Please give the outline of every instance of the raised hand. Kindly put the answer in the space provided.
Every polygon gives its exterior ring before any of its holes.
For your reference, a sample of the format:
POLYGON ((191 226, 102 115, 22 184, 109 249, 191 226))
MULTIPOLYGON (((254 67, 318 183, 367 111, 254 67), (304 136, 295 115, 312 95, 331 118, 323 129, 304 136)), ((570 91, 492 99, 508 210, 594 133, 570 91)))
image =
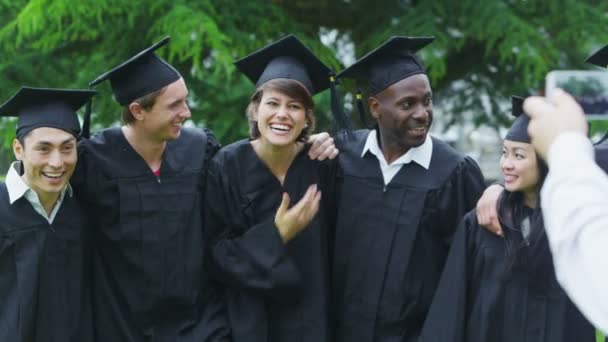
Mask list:
POLYGON ((307 190, 303 197, 293 207, 289 208, 290 198, 288 194, 284 192, 281 203, 275 215, 275 224, 284 242, 286 243, 292 239, 310 223, 319 210, 321 195, 321 191, 318 189, 316 184, 312 184, 307 190))

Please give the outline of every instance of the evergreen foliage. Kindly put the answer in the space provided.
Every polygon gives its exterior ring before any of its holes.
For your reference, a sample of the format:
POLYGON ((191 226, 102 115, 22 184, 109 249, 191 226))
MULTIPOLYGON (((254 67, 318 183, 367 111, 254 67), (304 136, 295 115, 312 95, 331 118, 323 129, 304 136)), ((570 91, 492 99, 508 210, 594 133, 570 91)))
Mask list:
MULTIPOLYGON (((443 112, 454 122, 460 120, 462 112, 473 112, 475 123, 499 126, 507 123, 510 94, 533 94, 543 87, 544 75, 550 70, 586 68, 583 63, 585 57, 608 41, 608 4, 604 1, 489 0, 431 1, 397 0, 293 0, 255 1, 213 0, 186 1, 182 0, 81 0, 0 0, 0 101, 6 99, 22 85, 46 87, 85 88, 93 78, 166 35, 172 35, 172 42, 159 52, 183 73, 190 90, 194 124, 211 127, 222 142, 227 143, 246 136, 245 108, 254 86, 234 70, 233 61, 288 33, 294 33, 316 52, 323 61, 339 71, 342 67, 335 54, 352 44, 357 58, 393 35, 433 35, 438 39, 420 54, 429 68, 436 106, 451 109, 443 112), (322 35, 327 45, 320 43, 322 35)), ((120 123, 120 108, 112 101, 108 83, 96 88, 101 92, 94 102, 93 131, 120 123)), ((320 127, 327 130, 329 100, 326 93, 317 98, 320 127)), ((2 120, 0 124, 4 144, 7 149, 14 133, 14 121, 2 120)), ((353 85, 347 82, 344 91, 353 91, 353 85)), ((347 101, 346 108, 353 109, 353 105, 347 101)))

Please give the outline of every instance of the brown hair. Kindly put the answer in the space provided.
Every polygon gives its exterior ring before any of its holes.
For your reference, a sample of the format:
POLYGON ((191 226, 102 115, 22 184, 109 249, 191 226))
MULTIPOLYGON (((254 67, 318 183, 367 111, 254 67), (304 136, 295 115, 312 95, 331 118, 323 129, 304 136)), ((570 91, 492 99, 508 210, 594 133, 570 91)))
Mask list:
POLYGON ((306 125, 297 139, 297 141, 306 141, 311 133, 314 132, 316 120, 314 114, 314 102, 312 97, 308 90, 299 82, 294 80, 283 78, 269 80, 259 87, 252 96, 246 111, 249 127, 249 135, 252 140, 260 137, 260 134, 255 117, 265 90, 271 90, 279 92, 301 102, 304 106, 306 114, 306 125))
MULTIPOLYGON (((165 91, 167 87, 166 86, 162 88, 153 92, 147 94, 135 100, 131 101, 131 103, 135 102, 139 104, 144 110, 150 110, 155 104, 158 97, 165 91)), ((126 125, 133 123, 135 119, 129 108, 130 103, 123 107, 123 111, 122 116, 123 121, 126 125)))

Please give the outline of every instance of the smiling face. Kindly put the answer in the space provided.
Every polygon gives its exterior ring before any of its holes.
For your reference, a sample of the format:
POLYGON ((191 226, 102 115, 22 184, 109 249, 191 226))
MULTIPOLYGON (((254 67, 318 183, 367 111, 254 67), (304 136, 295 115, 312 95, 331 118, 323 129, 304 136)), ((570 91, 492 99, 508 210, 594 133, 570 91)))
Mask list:
POLYGON ((393 84, 367 100, 371 111, 379 126, 382 141, 389 145, 398 146, 405 151, 423 144, 433 119, 432 93, 428 77, 424 74, 416 74, 393 84))
MULTIPOLYGON (((191 117, 191 113, 187 101, 188 91, 183 78, 179 79, 165 88, 155 100, 154 104, 150 109, 146 109, 139 107, 130 107, 133 114, 136 119, 135 124, 140 125, 150 136, 159 141, 168 141, 177 139, 180 135, 182 126, 185 120, 191 117)), ((133 102, 131 106, 139 104, 133 102)))
POLYGON ((525 194, 531 194, 536 192, 540 177, 538 162, 535 152, 531 144, 506 140, 503 143, 502 155, 500 161, 500 166, 504 177, 505 185, 505 189, 511 192, 522 192, 525 194))
POLYGON ((298 141, 306 141, 310 132, 314 131, 315 119, 313 110, 314 104, 312 97, 303 85, 295 80, 281 78, 268 81, 258 88, 252 97, 247 110, 250 129, 250 136, 251 140, 259 139, 272 145, 281 146, 298 141))
POLYGON ((287 95, 275 90, 265 90, 260 100, 256 115, 257 127, 260 134, 260 140, 274 146, 284 146, 295 143, 300 136, 306 124, 306 109, 303 103, 287 95))
POLYGON ((13 145, 14 154, 17 159, 22 161, 23 165, 24 173, 22 177, 28 186, 33 190, 39 194, 40 198, 54 198, 60 194, 67 184, 75 169, 77 159, 76 144, 77 146, 76 138, 71 134, 67 132, 56 128, 45 127, 41 127, 33 130, 27 134, 23 140, 23 144, 16 139, 14 140, 13 145))

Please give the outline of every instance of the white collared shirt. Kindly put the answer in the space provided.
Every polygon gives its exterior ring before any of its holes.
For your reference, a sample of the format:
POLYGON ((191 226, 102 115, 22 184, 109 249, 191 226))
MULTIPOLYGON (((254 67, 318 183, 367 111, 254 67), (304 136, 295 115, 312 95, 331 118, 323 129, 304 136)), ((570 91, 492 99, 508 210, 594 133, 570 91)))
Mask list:
POLYGON ((9 197, 9 201, 11 205, 16 201, 22 197, 25 197, 37 213, 44 217, 51 225, 61 205, 67 190, 69 196, 72 197, 72 189, 68 182, 68 184, 61 193, 49 216, 41 203, 41 202, 37 193, 28 186, 26 182, 22 179, 17 170, 19 166, 19 162, 13 162, 9 168, 5 181, 9 197))
POLYGON ((541 191, 541 204, 546 232, 550 245, 558 281, 572 300, 589 321, 604 332, 608 331, 608 177, 597 165, 594 160, 594 150, 588 138, 581 134, 573 133, 563 133, 551 145, 547 156, 549 172, 541 191))
POLYGON ((371 130, 368 136, 361 155, 362 158, 368 151, 375 155, 378 160, 383 176, 385 185, 387 185, 402 167, 404 165, 413 161, 428 170, 432 156, 433 146, 432 139, 428 133, 424 142, 421 146, 411 148, 404 154, 390 164, 388 164, 381 149, 378 144, 377 135, 377 130, 371 130))

